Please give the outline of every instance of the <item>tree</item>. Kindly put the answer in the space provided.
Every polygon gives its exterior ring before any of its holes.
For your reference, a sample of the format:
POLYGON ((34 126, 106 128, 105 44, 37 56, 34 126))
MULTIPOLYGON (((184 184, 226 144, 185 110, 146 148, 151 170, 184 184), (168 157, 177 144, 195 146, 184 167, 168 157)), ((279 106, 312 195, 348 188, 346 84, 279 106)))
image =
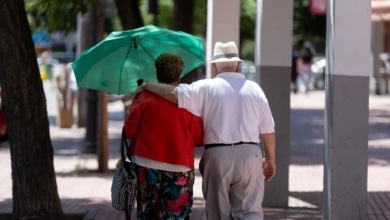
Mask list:
MULTIPOLYGON (((176 30, 182 31, 188 33, 193 34, 194 8, 194 0, 189 0, 185 1, 179 0, 173 0, 174 3, 173 14, 174 15, 172 19, 173 25, 173 29, 176 30)), ((181 79, 181 82, 186 83, 190 83, 197 80, 202 77, 201 69, 198 68, 190 72, 181 79)))
MULTIPOLYGON (((311 41, 315 43, 315 44, 319 44, 322 49, 325 44, 326 38, 326 16, 322 15, 317 15, 311 14, 309 6, 310 6, 310 0, 294 0, 293 28, 293 32, 295 39, 298 43, 304 41, 311 41)), ((296 45, 299 47, 302 45, 296 45)))
MULTIPOLYGON (((37 216, 51 218, 60 218, 63 214, 58 194, 53 163, 53 149, 50 139, 49 127, 46 108, 46 102, 42 82, 40 78, 34 47, 31 37, 31 32, 27 18, 24 2, 20 0, 0 4, 1 17, 4 22, 0 29, 0 59, 1 73, 0 84, 2 88, 2 95, 3 109, 7 118, 10 144, 11 148, 12 172, 13 183, 14 219, 26 216, 37 216)), ((93 0, 82 1, 74 0, 62 2, 46 0, 26 0, 26 6, 29 12, 35 14, 35 27, 44 27, 50 32, 61 29, 67 32, 75 29, 76 16, 79 12, 83 13, 87 11, 89 4, 93 4, 93 0)), ((139 0, 126 1, 122 0, 115 0, 123 29, 130 29, 143 26, 143 20, 139 8, 139 0)), ((179 28, 191 27, 192 18, 188 18, 179 28)))
MULTIPOLYGON (((79 46, 82 51, 94 45, 104 37, 103 32, 108 31, 108 33, 112 31, 111 26, 107 24, 108 29, 103 31, 104 10, 102 10, 106 1, 94 0, 71 0, 63 1, 41 0, 26 0, 26 7, 29 13, 33 15, 31 19, 36 28, 45 28, 49 32, 53 32, 57 30, 68 32, 75 30, 76 26, 77 14, 82 13, 81 22, 83 27, 81 32, 82 42, 79 42, 79 46), (61 16, 54 16, 57 12, 61 16)), ((107 121, 105 120, 107 112, 105 101, 107 94, 93 90, 88 90, 80 88, 78 97, 79 107, 86 106, 86 112, 79 108, 79 118, 86 118, 86 134, 83 152, 88 153, 97 153, 98 157, 98 172, 104 172, 108 171, 107 163, 108 159, 107 121), (85 116, 88 111, 87 118, 85 116)), ((139 0, 115 0, 121 22, 123 29, 131 29, 143 26, 143 22, 139 8, 139 0)))
POLYGON ((117 11, 118 9, 118 14, 120 18, 121 23, 124 30, 137 28, 140 27, 144 26, 143 17, 142 19, 141 13, 139 9, 139 0, 115 0, 117 11))
POLYGON ((185 1, 179 0, 174 0, 174 9, 173 26, 175 30, 178 30, 189 33, 193 34, 193 27, 192 29, 193 24, 194 10, 194 0, 189 0, 185 1))
POLYGON ((30 23, 33 29, 38 28, 44 28, 51 33, 55 31, 60 30, 67 32, 74 30, 76 28, 77 18, 77 13, 85 13, 90 5, 96 8, 97 0, 68 0, 64 1, 42 0, 25 0, 25 5, 27 12, 31 15, 30 18, 31 22, 30 23))
POLYGON ((242 0, 240 5, 240 43, 239 41, 240 47, 240 53, 243 59, 254 60, 254 52, 255 42, 254 42, 256 26, 256 9, 257 11, 256 1, 252 0, 242 0))
POLYGON ((53 161, 53 148, 50 140, 49 123, 46 107, 46 101, 40 76, 30 29, 23 0, 13 0, 0 2, 0 18, 1 22, 0 29, 0 83, 2 90, 2 106, 7 120, 11 153, 12 178, 13 182, 13 215, 14 219, 37 216, 55 219, 62 218, 63 212, 58 194, 53 161))

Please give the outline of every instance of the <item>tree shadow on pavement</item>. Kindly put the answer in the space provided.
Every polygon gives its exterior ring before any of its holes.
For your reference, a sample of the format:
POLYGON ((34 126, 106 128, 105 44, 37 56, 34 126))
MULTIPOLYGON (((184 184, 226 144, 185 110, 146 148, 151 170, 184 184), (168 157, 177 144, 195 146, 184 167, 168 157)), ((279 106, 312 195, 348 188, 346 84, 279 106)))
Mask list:
MULTIPOLYGON (((63 210, 65 214, 70 215, 68 214, 78 215, 93 211, 96 212, 95 215, 94 220, 106 220, 110 219, 121 220, 125 220, 125 213, 112 207, 111 200, 107 200, 106 198, 65 198, 60 198, 63 210)), ((192 211, 191 215, 191 219, 196 220, 206 220, 204 208, 204 200, 201 198, 194 197, 192 211)), ((9 215, 12 211, 12 199, 7 199, 0 202, 0 220, 7 220, 1 217, 5 215, 9 215)), ((132 211, 132 219, 136 219, 136 207, 132 211)))
POLYGON ((322 192, 312 191, 314 192, 289 192, 289 208, 282 208, 264 207, 264 219, 278 219, 301 220, 318 220, 322 219, 321 207, 322 199, 321 201, 322 192))
POLYGON ((318 210, 299 208, 290 208, 281 210, 280 208, 276 209, 277 208, 264 208, 264 219, 281 220, 281 219, 296 220, 319 220, 323 219, 321 214, 318 210))
MULTIPOLYGON (((322 165, 324 161, 325 138, 324 133, 324 125, 325 127, 324 116, 325 113, 323 109, 291 109, 290 151, 290 163, 300 165, 322 165)), ((370 164, 390 165, 390 111, 377 109, 369 109, 369 123, 368 132, 369 146, 368 155, 370 164)))
POLYGON ((290 164, 303 165, 323 165, 324 145, 324 109, 291 109, 291 119, 290 142, 290 164))
POLYGON ((390 166, 390 110, 385 110, 376 109, 370 110, 369 119, 369 147, 368 151, 369 161, 369 165, 375 165, 390 166))
MULTIPOLYGON (((84 217, 88 214, 90 218, 86 218, 89 219, 100 220, 107 219, 116 219, 121 220, 121 219, 125 220, 124 212, 114 209, 111 205, 111 201, 103 201, 99 198, 85 198, 79 199, 81 198, 60 198, 63 210, 66 217, 65 220, 86 219, 84 218, 75 218, 77 216, 84 215, 84 217), (70 218, 72 215, 74 218, 70 218)), ((1 216, 9 216, 12 212, 12 199, 8 199, 0 202, 0 219, 9 220, 6 218, 1 218, 1 216)))

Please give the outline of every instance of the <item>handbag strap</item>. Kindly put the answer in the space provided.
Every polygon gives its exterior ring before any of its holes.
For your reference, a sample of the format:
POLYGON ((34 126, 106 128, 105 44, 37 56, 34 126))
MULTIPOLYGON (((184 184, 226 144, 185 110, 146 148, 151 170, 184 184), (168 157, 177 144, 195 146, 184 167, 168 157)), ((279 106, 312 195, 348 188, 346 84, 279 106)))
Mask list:
MULTIPOLYGON (((127 138, 125 134, 125 127, 123 126, 122 130, 121 147, 121 156, 122 162, 126 160, 126 157, 130 159, 128 160, 131 160, 129 156, 130 149, 129 144, 127 138)), ((126 220, 131 220, 131 210, 128 210, 128 199, 129 193, 126 189, 125 194, 125 214, 126 220)))
POLYGON ((126 189, 125 198, 125 214, 126 220, 131 220, 131 210, 128 210, 128 199, 129 193, 126 189))
POLYGON ((125 161, 127 157, 128 158, 130 159, 129 154, 130 153, 130 149, 129 144, 127 138, 125 134, 125 127, 123 126, 122 130, 121 147, 121 157, 122 161, 125 161))

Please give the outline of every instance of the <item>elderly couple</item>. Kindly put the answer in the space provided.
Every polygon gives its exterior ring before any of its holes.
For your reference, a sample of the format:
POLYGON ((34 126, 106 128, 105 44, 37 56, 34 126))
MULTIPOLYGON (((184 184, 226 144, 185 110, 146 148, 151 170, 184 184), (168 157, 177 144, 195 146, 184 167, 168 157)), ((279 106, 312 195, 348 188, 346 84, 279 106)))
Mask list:
POLYGON ((189 219, 193 202, 194 166, 194 146, 206 146, 199 167, 203 178, 202 189, 205 200, 206 216, 210 220, 247 219, 263 219, 262 203, 264 190, 264 182, 272 179, 276 173, 275 156, 275 137, 274 122, 266 96, 257 83, 247 80, 239 70, 240 60, 235 42, 216 42, 214 50, 214 56, 211 62, 215 78, 200 80, 190 84, 179 84, 184 64, 180 56, 170 53, 161 54, 155 62, 158 82, 145 82, 141 85, 131 106, 125 124, 126 137, 133 141, 131 157, 136 166, 139 186, 137 200, 137 218, 146 220, 163 219, 189 219), (259 146, 260 136, 264 145, 264 154, 259 146))

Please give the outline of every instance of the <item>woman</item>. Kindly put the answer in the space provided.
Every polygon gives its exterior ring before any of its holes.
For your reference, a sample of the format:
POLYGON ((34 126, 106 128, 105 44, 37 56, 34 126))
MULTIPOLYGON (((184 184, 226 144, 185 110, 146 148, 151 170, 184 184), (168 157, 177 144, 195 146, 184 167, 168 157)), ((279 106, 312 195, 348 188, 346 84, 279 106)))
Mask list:
MULTIPOLYGON (((136 165, 136 169, 139 185, 137 199, 137 218, 146 220, 155 219, 189 219, 193 202, 194 166, 194 146, 202 146, 203 136, 203 128, 201 119, 182 109, 160 97, 151 93, 145 91, 137 94, 130 107, 128 116, 125 122, 125 130, 127 138, 132 140, 131 158, 136 165)), ((180 56, 170 53, 164 53, 156 59, 155 64, 157 75, 158 82, 174 85, 178 85, 184 64, 180 56)))
POLYGON ((308 93, 309 91, 309 86, 312 75, 311 66, 313 64, 314 60, 314 55, 315 53, 313 48, 309 42, 305 42, 300 52, 300 55, 297 62, 298 72, 299 81, 301 82, 302 86, 302 91, 308 93))

